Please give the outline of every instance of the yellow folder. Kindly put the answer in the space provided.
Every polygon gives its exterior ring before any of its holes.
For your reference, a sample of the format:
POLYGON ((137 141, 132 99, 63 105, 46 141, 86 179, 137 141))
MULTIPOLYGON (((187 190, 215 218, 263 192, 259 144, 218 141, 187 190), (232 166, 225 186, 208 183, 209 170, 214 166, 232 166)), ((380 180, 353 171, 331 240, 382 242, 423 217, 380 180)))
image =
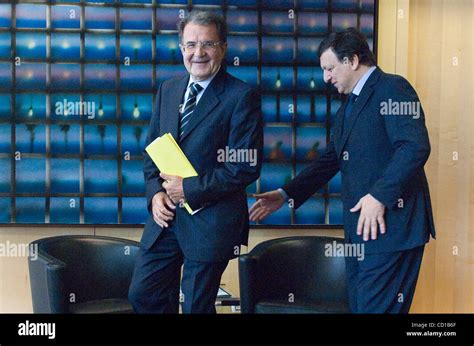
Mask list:
MULTIPOLYGON (((173 137, 170 133, 166 133, 149 144, 145 149, 155 164, 162 173, 179 176, 183 178, 197 176, 197 173, 173 137)), ((184 206, 191 215, 195 214, 199 210, 193 211, 188 203, 184 203, 184 206)))

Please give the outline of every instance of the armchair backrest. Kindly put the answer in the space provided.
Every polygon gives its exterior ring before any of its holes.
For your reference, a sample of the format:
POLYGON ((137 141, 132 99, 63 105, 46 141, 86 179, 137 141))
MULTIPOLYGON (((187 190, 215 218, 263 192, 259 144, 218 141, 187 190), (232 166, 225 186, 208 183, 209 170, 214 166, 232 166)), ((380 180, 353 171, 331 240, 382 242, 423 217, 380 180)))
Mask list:
POLYGON ((259 244, 246 255, 241 256, 239 262, 241 284, 245 289, 250 291, 249 304, 253 304, 261 299, 306 299, 337 302, 347 301, 347 292, 345 276, 345 261, 343 256, 333 256, 338 253, 332 251, 332 247, 343 244, 343 239, 331 237, 322 237, 303 236, 299 237, 289 237, 270 240, 259 244), (244 287, 248 285, 254 287, 244 287))
POLYGON ((58 236, 35 241, 38 247, 38 255, 36 261, 29 259, 30 275, 34 309, 36 313, 48 308, 45 304, 53 305, 50 312, 67 312, 67 306, 69 302, 79 303, 94 300, 112 298, 127 298, 128 290, 132 275, 135 259, 139 248, 137 242, 118 238, 94 236, 58 236), (40 292, 45 289, 49 292, 40 292), (46 296, 48 303, 44 302, 46 296))

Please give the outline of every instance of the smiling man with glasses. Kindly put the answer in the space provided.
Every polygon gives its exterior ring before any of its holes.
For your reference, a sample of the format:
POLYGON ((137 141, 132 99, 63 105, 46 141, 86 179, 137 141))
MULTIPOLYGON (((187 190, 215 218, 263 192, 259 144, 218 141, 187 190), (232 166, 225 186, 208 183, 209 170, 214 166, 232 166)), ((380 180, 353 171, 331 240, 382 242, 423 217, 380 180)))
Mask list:
POLYGON ((227 49, 225 23, 221 17, 208 12, 193 12, 178 24, 183 61, 189 75, 163 82, 157 93, 154 113, 151 120, 146 144, 168 132, 172 134, 198 173, 196 177, 183 178, 164 174, 158 170, 145 151, 144 168, 149 215, 141 241, 141 248, 137 261, 128 297, 137 313, 178 313, 181 267, 184 263, 181 285, 183 296, 183 313, 215 313, 215 302, 221 277, 230 259, 239 256, 241 244, 247 245, 249 226, 246 187, 257 179, 260 173, 263 142, 263 134, 259 96, 250 86, 228 74, 222 65, 227 49), (252 152, 258 159, 247 162, 221 161, 219 153, 223 149, 252 152), (184 200, 198 213, 192 215, 180 206, 184 200))
POLYGON ((225 24, 219 25, 203 25, 195 21, 191 21, 186 25, 179 28, 181 42, 180 46, 182 51, 184 64, 194 81, 203 81, 207 79, 211 79, 218 71, 225 56, 227 48, 227 44, 222 37, 225 24))

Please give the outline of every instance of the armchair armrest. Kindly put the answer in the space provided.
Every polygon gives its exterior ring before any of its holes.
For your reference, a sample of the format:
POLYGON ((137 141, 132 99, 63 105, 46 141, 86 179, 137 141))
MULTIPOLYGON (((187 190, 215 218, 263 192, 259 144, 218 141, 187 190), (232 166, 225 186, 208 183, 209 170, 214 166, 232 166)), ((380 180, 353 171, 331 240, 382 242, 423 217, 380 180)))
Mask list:
POLYGON ((275 245, 275 241, 279 240, 264 242, 256 246, 250 253, 239 256, 239 281, 241 305, 241 313, 254 313, 255 304, 264 297, 265 287, 273 286, 272 282, 274 277, 271 275, 272 269, 272 257, 277 254, 272 249, 275 245))
POLYGON ((253 313, 257 299, 258 294, 253 288, 257 286, 256 264, 257 260, 250 255, 241 255, 239 258, 239 285, 240 291, 241 309, 241 313, 246 314, 253 313))
POLYGON ((33 260, 29 257, 29 265, 30 281, 32 296, 34 313, 67 313, 68 311, 67 297, 63 286, 65 265, 64 263, 45 254, 39 254, 38 258, 33 260))

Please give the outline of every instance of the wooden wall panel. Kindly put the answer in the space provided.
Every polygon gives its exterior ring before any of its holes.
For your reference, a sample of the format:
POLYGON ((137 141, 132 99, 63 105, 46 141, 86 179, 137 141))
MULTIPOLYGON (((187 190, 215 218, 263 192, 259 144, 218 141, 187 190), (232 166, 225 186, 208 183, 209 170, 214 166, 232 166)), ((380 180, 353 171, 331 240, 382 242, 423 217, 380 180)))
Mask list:
MULTIPOLYGON (((379 64, 388 72, 403 74, 403 69, 397 67, 406 65, 407 77, 417 90, 425 112, 432 150, 426 169, 431 192, 438 239, 427 246, 411 312, 474 312, 474 168, 474 123, 473 34, 474 0, 410 0, 408 21, 403 22, 397 18, 395 33, 378 39, 388 41, 385 46, 395 45, 395 60, 384 60, 385 55, 379 50, 379 64), (400 47, 408 46, 407 51, 400 47)), ((407 6, 407 0, 390 1, 379 2, 387 10, 378 12, 390 17, 386 22, 391 22, 395 13, 407 6)), ((379 17, 379 22, 382 26, 385 18, 379 17)))

